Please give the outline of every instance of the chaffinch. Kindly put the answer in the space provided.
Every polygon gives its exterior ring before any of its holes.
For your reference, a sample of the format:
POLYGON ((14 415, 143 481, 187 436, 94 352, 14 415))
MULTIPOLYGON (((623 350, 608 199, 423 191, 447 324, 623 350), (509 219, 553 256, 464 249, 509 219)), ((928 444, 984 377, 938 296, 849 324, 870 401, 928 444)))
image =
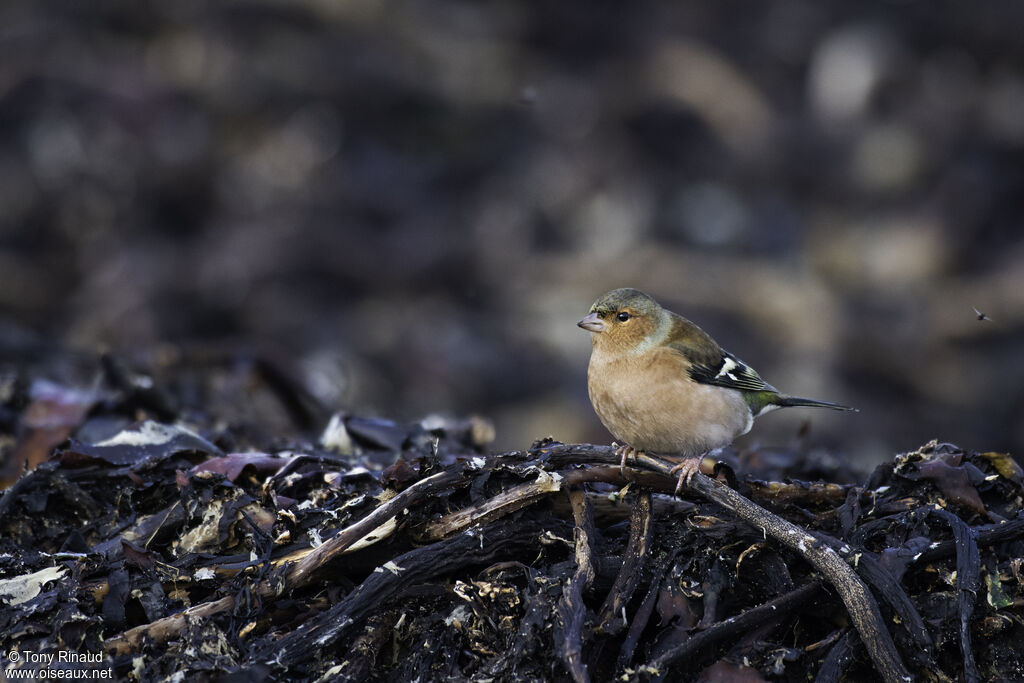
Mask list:
POLYGON ((592 333, 592 350, 588 370, 588 388, 591 402, 602 423, 616 439, 626 443, 616 449, 624 468, 627 456, 645 451, 683 457, 672 471, 680 473, 676 491, 698 471, 704 455, 750 431, 754 418, 781 407, 806 406, 845 410, 855 410, 839 404, 781 394, 746 364, 722 348, 698 326, 679 315, 661 307, 652 297, 636 289, 622 288, 601 295, 578 325, 592 333))

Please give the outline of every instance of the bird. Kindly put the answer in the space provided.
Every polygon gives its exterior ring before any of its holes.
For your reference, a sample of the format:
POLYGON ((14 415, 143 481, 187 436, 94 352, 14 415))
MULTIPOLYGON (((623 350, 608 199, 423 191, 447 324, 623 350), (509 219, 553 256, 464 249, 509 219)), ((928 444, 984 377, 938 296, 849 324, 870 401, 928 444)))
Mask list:
POLYGON ((972 307, 976 316, 977 321, 992 321, 993 319, 986 314, 980 311, 976 307, 972 307))
POLYGON ((681 459, 670 473, 679 473, 675 494, 698 472, 703 457, 749 431, 755 418, 778 408, 804 406, 854 412, 854 408, 836 403, 783 394, 762 379, 757 372, 733 354, 721 348, 715 340, 693 322, 659 305, 650 295, 634 288, 619 288, 600 296, 576 325, 591 333, 592 347, 588 370, 588 393, 595 412, 612 436, 623 473, 628 457, 647 452, 681 459))

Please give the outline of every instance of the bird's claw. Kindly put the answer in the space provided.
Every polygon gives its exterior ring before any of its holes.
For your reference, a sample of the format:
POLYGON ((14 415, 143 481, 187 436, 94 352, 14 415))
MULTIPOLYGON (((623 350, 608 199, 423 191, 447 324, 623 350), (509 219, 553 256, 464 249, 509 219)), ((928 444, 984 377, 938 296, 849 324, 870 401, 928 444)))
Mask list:
POLYGON ((673 495, 678 496, 684 485, 688 485, 695 474, 699 473, 701 463, 703 459, 704 455, 687 457, 682 460, 671 469, 669 473, 671 475, 679 473, 676 486, 673 495))
POLYGON ((619 445, 613 442, 612 446, 616 455, 620 456, 620 474, 625 478, 625 471, 627 460, 627 458, 631 456, 635 458, 644 453, 644 451, 636 449, 627 444, 619 445))

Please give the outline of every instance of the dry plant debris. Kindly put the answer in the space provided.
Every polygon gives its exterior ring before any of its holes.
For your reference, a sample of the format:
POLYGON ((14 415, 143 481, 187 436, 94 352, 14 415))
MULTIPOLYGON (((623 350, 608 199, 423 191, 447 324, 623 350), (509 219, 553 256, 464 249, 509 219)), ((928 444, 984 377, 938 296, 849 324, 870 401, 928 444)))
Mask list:
MULTIPOLYGON (((683 500, 671 497, 670 463, 642 457, 621 473, 610 447, 539 441, 523 451, 486 453, 487 427, 483 421, 431 419, 417 424, 296 410, 301 401, 279 401, 298 427, 290 434, 251 444, 261 431, 184 408, 158 391, 148 395, 108 381, 109 387, 91 392, 24 382, 4 400, 11 436, 3 443, 6 460, 30 471, 10 481, 0 500, 0 651, 98 653, 119 680, 154 680, 177 676, 224 680, 692 680, 703 679, 802 680, 1018 680, 1024 677, 1022 612, 1024 545, 1022 470, 1007 454, 970 452, 935 441, 879 467, 863 485, 800 481, 738 480, 727 465, 716 479, 700 476, 683 500), (304 421, 326 425, 320 440, 296 438, 304 421)), ((7 660, 4 669, 46 665, 7 660)), ((290 391, 286 385, 263 383, 261 391, 290 391)), ((75 662, 64 668, 90 668, 97 662, 75 662)))

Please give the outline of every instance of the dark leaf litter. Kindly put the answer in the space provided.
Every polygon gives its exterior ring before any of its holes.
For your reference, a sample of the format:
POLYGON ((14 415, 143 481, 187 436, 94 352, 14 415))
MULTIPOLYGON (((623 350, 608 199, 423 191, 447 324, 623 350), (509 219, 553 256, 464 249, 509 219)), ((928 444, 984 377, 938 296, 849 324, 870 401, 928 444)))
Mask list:
MULTIPOLYGON (((10 417, 2 451, 8 487, 0 496, 0 644, 5 668, 109 668, 117 680, 154 680, 178 675, 201 680, 426 680, 671 679, 730 676, 754 680, 868 680, 872 667, 840 601, 806 561, 711 502, 670 498, 673 481, 652 473, 626 472, 602 464, 607 448, 564 446, 548 439, 500 456, 485 450, 491 433, 485 420, 428 418, 414 424, 322 411, 288 383, 238 383, 238 400, 282 412, 262 424, 252 413, 220 414, 188 398, 163 388, 216 381, 208 367, 205 380, 185 373, 173 383, 110 381, 91 391, 18 378, 19 391, 7 392, 4 411, 10 417), (11 660, 11 653, 91 653, 96 660, 52 664, 11 660), (292 428, 270 434, 264 424, 290 424, 292 428)), ((822 462, 788 451, 730 453, 740 492, 819 538, 842 548, 876 599, 903 661, 917 678, 933 680, 1021 680, 1022 598, 1024 594, 1024 496, 1021 469, 1011 457, 932 442, 881 466, 861 485, 836 464, 824 474, 839 483, 799 480, 801 465, 822 474, 822 462)))

